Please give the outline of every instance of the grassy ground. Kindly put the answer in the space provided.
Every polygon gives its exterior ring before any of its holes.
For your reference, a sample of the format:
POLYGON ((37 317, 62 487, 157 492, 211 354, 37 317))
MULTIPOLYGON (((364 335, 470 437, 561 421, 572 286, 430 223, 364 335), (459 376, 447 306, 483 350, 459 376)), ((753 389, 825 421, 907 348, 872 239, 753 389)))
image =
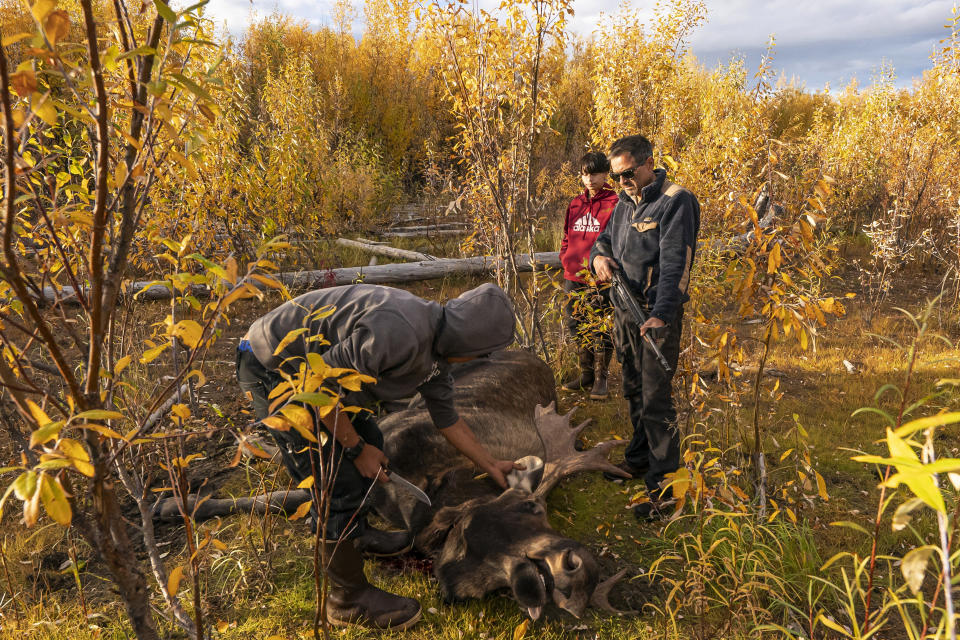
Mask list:
MULTIPOLYGON (((778 371, 779 389, 772 393, 775 378, 764 378, 762 420, 773 482, 783 484, 796 469, 788 463, 778 464, 779 454, 792 447, 797 422, 809 433, 805 443, 831 497, 798 504, 802 532, 779 552, 782 571, 798 575, 817 571, 824 560, 841 549, 866 551, 864 538, 853 530, 829 525, 843 519, 870 529, 878 495, 876 470, 850 460, 853 450, 882 453, 883 424, 873 415, 851 417, 855 409, 876 404, 874 393, 887 383, 902 384, 906 367, 902 352, 871 334, 884 335, 902 343, 911 339, 912 325, 898 312, 886 308, 868 326, 856 301, 845 316, 820 333, 816 353, 785 345, 777 347, 768 366, 778 371), (842 361, 850 361, 856 370, 851 374, 842 361)), ((420 599, 425 613, 422 622, 401 637, 414 639, 531 638, 660 638, 704 636, 701 621, 673 620, 657 611, 668 596, 670 581, 648 581, 646 574, 664 556, 676 552, 676 539, 690 529, 683 519, 668 524, 639 524, 626 507, 642 483, 612 484, 594 474, 568 479, 549 496, 550 520, 559 531, 590 546, 607 574, 628 567, 628 577, 611 598, 617 606, 643 611, 639 616, 619 618, 590 612, 581 621, 555 610, 523 629, 526 618, 509 598, 498 596, 464 604, 444 605, 424 562, 413 558, 368 563, 370 578, 385 589, 420 599)), ((310 638, 314 606, 311 542, 306 524, 274 518, 235 517, 203 525, 223 546, 210 555, 204 577, 209 622, 219 638, 310 638)), ((9 512, 0 525, 6 567, 0 575, 3 638, 130 638, 121 607, 85 544, 62 537, 52 526, 26 531, 9 512), (73 548, 81 562, 82 599, 68 561, 73 548)), ((201 398, 208 408, 203 418, 217 425, 245 422, 232 381, 231 348, 250 320, 269 308, 270 303, 254 303, 228 328, 207 375, 212 379, 201 398)), ((585 435, 587 442, 629 437, 626 403, 620 396, 616 364, 611 400, 591 402, 581 394, 561 393, 561 410, 576 409, 575 418, 593 420, 585 435)), ((715 402, 711 411, 684 422, 687 436, 708 439, 722 450, 742 445, 752 418, 751 404, 715 402)), ((220 434, 196 444, 209 455, 208 478, 220 491, 251 492, 275 472, 267 463, 252 463, 224 473, 233 449, 231 436, 220 434)), ((911 395, 917 398, 939 378, 956 377, 958 350, 928 341, 920 352, 911 395)), ((898 305, 917 312, 936 287, 919 276, 899 286, 893 297, 898 305)), ((182 527, 165 525, 159 532, 171 567, 184 561, 185 545, 182 527)), ((443 300, 474 283, 453 279, 441 284, 420 283, 412 288, 419 294, 443 300)), ((885 528, 882 539, 883 552, 900 553, 912 543, 908 531, 895 534, 885 528)), ((712 621, 713 637, 738 637, 752 627, 749 618, 732 626, 712 621)), ((956 315, 934 316, 934 329, 956 341, 958 330, 956 315)), ((729 455, 727 473, 746 472, 745 456, 729 455)), ((375 637, 356 629, 333 633, 340 638, 375 637)), ((960 440, 950 434, 942 443, 955 455, 960 440)), ((898 402, 888 392, 878 402, 889 410, 898 402)), ((572 353, 559 353, 557 363, 570 365, 572 353)), ((185 580, 180 596, 192 598, 185 580)), ((166 628, 171 637, 180 637, 174 628, 166 628)), ((684 565, 675 562, 675 578, 684 565)), ((678 383, 689 384, 689 371, 678 383)))

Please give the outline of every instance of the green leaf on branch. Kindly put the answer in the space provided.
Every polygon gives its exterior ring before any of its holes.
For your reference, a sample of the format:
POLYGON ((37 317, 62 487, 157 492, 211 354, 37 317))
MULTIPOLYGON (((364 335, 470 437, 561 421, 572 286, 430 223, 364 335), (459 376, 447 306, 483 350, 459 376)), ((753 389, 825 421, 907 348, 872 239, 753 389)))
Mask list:
POLYGON ((64 425, 64 421, 57 421, 47 423, 31 433, 29 446, 32 448, 45 443, 56 438, 64 425))
POLYGON ((162 0, 154 0, 154 3, 160 16, 166 21, 172 24, 175 24, 177 20, 177 14, 162 0))
POLYGON ((293 395, 290 399, 291 402, 298 402, 318 407, 323 406, 327 406, 336 400, 327 394, 314 392, 315 393, 300 393, 293 395))
POLYGON ((919 431, 925 430, 930 428, 944 426, 960 422, 960 412, 949 412, 933 416, 931 416, 910 421, 896 430, 896 434, 901 437, 909 436, 919 431))

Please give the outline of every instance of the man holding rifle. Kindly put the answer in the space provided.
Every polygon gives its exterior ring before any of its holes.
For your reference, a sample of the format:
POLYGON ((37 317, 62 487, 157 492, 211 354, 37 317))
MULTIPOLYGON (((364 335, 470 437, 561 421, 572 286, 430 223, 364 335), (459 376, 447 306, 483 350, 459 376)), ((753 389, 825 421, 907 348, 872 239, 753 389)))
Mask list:
POLYGON ((611 178, 622 186, 618 202, 605 229, 598 238, 591 252, 590 264, 599 282, 612 282, 615 313, 614 337, 623 374, 623 394, 627 399, 634 432, 619 467, 635 478, 644 477, 651 501, 635 506, 637 519, 650 520, 661 516, 666 496, 662 486, 666 475, 678 469, 680 449, 671 381, 678 360, 682 327, 683 304, 689 299, 687 292, 700 224, 700 208, 696 197, 689 191, 667 180, 665 169, 655 169, 651 143, 640 134, 618 139, 610 148, 611 178))

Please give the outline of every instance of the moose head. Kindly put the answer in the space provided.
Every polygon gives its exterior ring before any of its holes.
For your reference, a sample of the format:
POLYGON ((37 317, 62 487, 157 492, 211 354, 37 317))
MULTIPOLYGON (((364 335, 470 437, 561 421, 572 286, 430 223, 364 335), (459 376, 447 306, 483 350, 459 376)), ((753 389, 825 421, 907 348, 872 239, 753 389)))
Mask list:
POLYGON ((590 605, 621 614, 608 603, 609 590, 622 574, 601 583, 596 559, 585 546, 552 530, 547 518, 545 496, 565 475, 588 470, 620 471, 606 460, 606 454, 617 442, 604 443, 588 451, 576 451, 574 444, 579 433, 588 423, 570 429, 570 415, 557 415, 552 404, 546 408, 536 406, 535 423, 545 450, 545 465, 537 456, 528 456, 518 461, 527 468, 510 479, 512 487, 497 495, 480 496, 439 510, 416 538, 416 547, 434 559, 434 572, 445 600, 452 601, 479 597, 505 588, 532 619, 537 619, 549 602, 579 618, 590 605))

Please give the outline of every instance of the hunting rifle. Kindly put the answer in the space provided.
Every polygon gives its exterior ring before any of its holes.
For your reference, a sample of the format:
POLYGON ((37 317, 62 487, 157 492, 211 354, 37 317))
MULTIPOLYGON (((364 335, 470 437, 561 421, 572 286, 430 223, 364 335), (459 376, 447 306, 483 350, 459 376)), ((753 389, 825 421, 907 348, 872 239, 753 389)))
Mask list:
MULTIPOLYGON (((624 280, 620 268, 614 268, 612 275, 612 291, 615 297, 619 299, 621 308, 626 308, 640 327, 647 321, 648 317, 634 296, 628 285, 624 280)), ((648 332, 644 332, 643 338, 651 348, 658 361, 667 373, 672 372, 672 368, 648 332)))

